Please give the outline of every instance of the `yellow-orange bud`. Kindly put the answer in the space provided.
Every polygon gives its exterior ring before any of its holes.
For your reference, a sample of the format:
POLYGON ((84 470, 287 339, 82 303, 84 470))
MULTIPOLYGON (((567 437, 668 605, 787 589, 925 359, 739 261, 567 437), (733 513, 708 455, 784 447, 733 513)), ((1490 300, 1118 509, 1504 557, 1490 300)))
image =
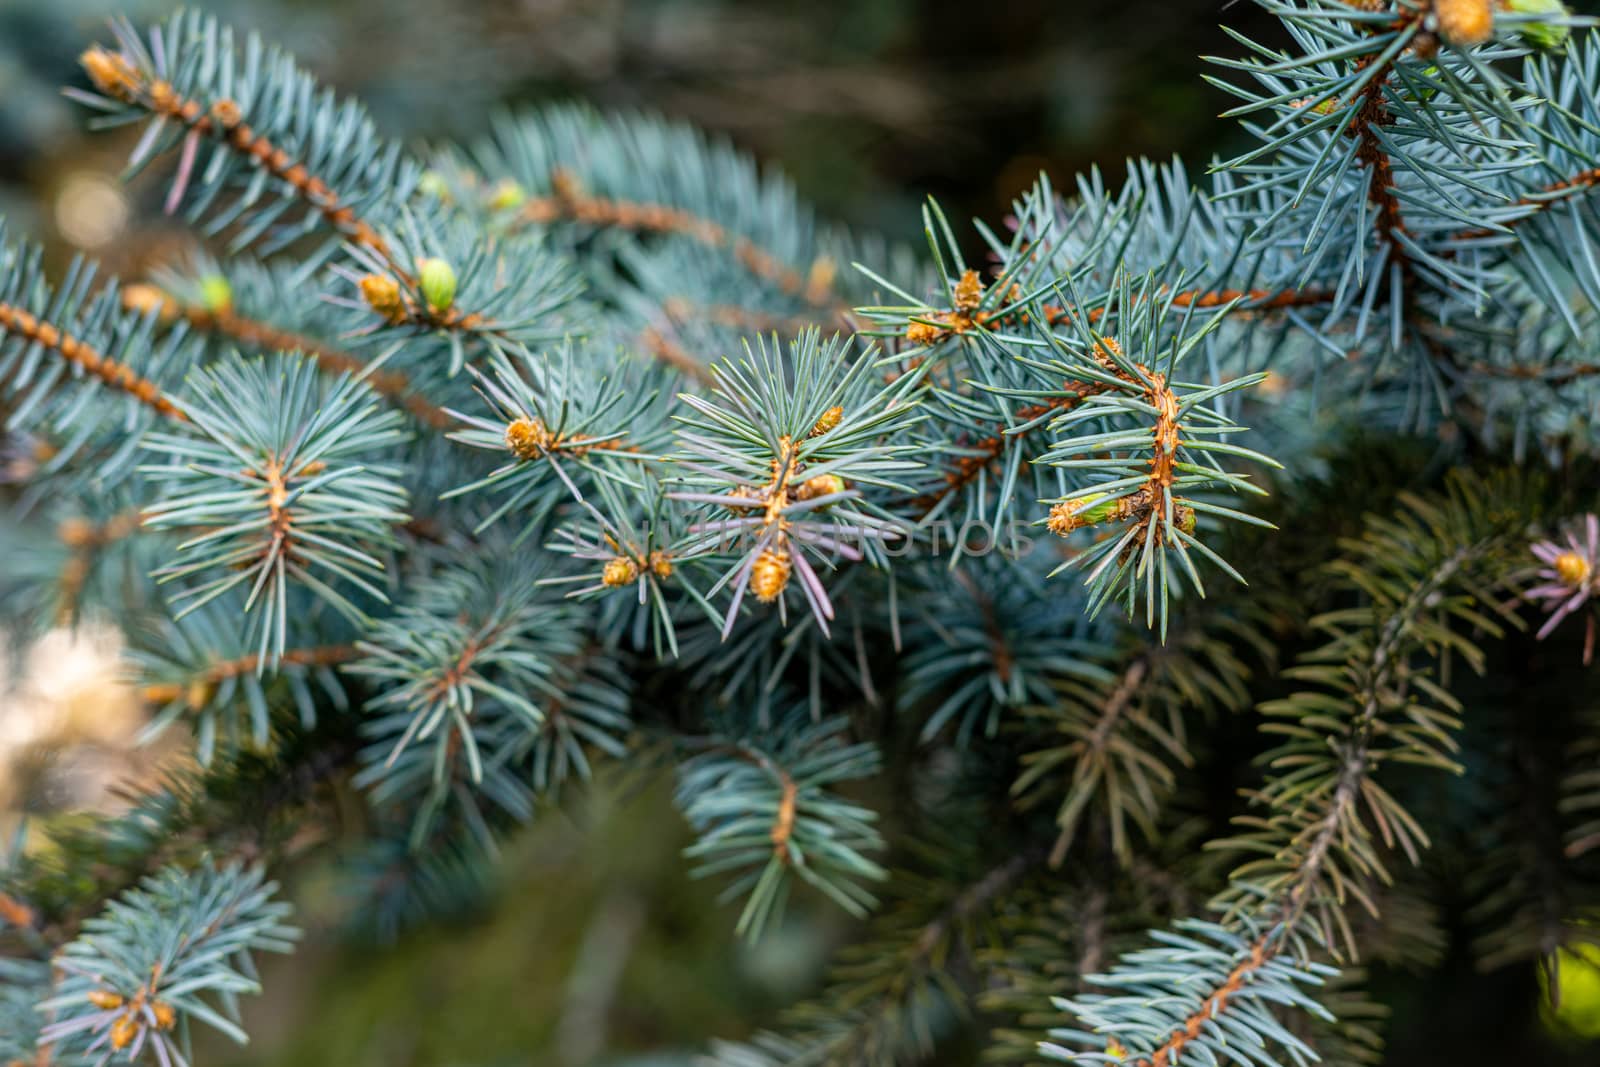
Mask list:
POLYGON ((969 270, 965 270, 954 290, 954 306, 957 311, 969 312, 977 309, 982 299, 984 289, 977 271, 969 270))
POLYGON ((805 481, 795 493, 796 498, 802 501, 814 499, 820 497, 845 491, 847 487, 845 480, 836 474, 818 476, 805 481))
POLYGON ((178 317, 179 308, 164 291, 153 285, 140 283, 127 286, 121 293, 123 306, 129 310, 144 314, 154 312, 162 324, 170 324, 178 317))
POLYGON ((1576 552, 1569 551, 1561 554, 1555 560, 1553 566, 1560 581, 1574 587, 1580 586, 1589 578, 1591 571, 1590 561, 1576 552))
POLYGON ((792 564, 787 551, 767 549, 762 551, 752 566, 749 588, 761 603, 770 603, 778 599, 788 583, 792 564))
POLYGON ((810 432, 809 436, 816 437, 829 432, 838 426, 842 420, 843 410, 842 406, 834 406, 825 411, 817 420, 810 432))
POLYGON ((173 1029, 176 1023, 176 1013, 172 1006, 164 1001, 157 1000, 152 1002, 151 1009, 157 1028, 164 1031, 173 1029))
POLYGON ((367 274, 360 279, 359 286, 364 300, 373 310, 391 322, 403 322, 408 316, 408 311, 398 283, 395 279, 382 274, 367 274))
POLYGON ((115 1021, 111 1027, 109 1033, 110 1044, 113 1049, 119 1051, 128 1047, 138 1035, 140 1027, 136 1016, 130 1013, 122 1016, 115 1021))
POLYGON ((134 99, 140 85, 139 75, 124 56, 95 45, 80 55, 80 61, 96 88, 107 96, 127 102, 134 99))
POLYGON ((504 436, 507 447, 518 459, 526 461, 537 458, 545 453, 553 443, 553 437, 541 421, 536 419, 519 418, 507 425, 504 436))
POLYGON ((639 576, 639 570, 637 564, 630 558, 619 556, 608 561, 604 566, 602 578, 604 584, 609 587, 621 587, 636 581, 639 576))
POLYGON ((1493 14, 1491 0, 1435 0, 1434 10, 1440 34, 1451 44, 1462 47, 1480 44, 1490 39, 1493 32, 1493 14))

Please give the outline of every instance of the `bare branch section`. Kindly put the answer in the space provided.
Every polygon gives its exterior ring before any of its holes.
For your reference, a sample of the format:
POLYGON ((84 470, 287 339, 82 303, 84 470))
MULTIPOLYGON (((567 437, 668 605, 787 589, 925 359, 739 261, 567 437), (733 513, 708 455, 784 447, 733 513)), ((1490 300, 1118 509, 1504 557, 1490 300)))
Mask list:
MULTIPOLYGON (((187 684, 167 683, 145 686, 139 693, 149 703, 165 703, 189 696, 203 705, 205 697, 195 695, 207 693, 209 688, 227 679, 256 673, 261 665, 260 657, 252 655, 212 664, 189 680, 187 684)), ((360 655, 359 649, 350 645, 330 645, 287 650, 277 659, 278 664, 308 667, 333 666, 354 660, 360 655)))
POLYGON ((834 286, 836 267, 830 259, 820 256, 804 271, 782 262, 777 256, 745 236, 733 233, 720 223, 667 204, 641 203, 589 195, 577 175, 564 168, 556 168, 551 175, 552 195, 528 198, 520 207, 519 219, 535 225, 567 220, 597 227, 688 237, 712 249, 725 250, 752 275, 817 308, 841 310, 834 286))
POLYGON ((186 417, 178 407, 164 395, 156 384, 133 371, 130 367, 107 356, 67 332, 19 307, 0 302, 0 331, 11 332, 56 354, 64 360, 103 382, 108 387, 122 391, 164 416, 179 421, 185 421, 186 417))

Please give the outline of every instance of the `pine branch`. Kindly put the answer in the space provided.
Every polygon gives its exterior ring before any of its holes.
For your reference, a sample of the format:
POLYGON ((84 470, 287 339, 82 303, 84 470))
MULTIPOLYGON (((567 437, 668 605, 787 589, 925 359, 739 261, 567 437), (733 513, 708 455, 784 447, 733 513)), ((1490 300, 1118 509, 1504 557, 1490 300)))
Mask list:
POLYGON ((696 875, 732 873, 736 876, 722 895, 723 900, 749 895, 736 928, 741 935, 754 938, 782 914, 795 877, 815 887, 849 913, 862 917, 875 901, 860 882, 884 879, 886 872, 864 854, 882 847, 872 811, 831 794, 830 785, 871 775, 880 763, 876 748, 865 744, 845 744, 841 736, 846 724, 839 719, 813 724, 791 711, 779 728, 759 741, 717 737, 679 766, 678 803, 701 837, 685 854, 697 860, 696 875))
MULTIPOLYGON (((123 306, 141 313, 154 312, 164 323, 181 319, 199 335, 213 334, 239 342, 251 350, 265 354, 300 352, 311 356, 327 374, 359 374, 367 368, 364 360, 306 334, 282 329, 235 312, 229 300, 215 307, 186 302, 154 285, 137 284, 122 289, 123 306)), ((434 430, 450 429, 456 423, 445 411, 414 391, 406 374, 382 368, 367 375, 365 380, 379 393, 395 401, 420 422, 434 430)))
MULTIPOLYGON (((1518 620, 1493 599, 1492 583, 1503 574, 1502 552, 1519 514, 1500 510, 1516 490, 1507 480, 1485 484, 1457 477, 1444 500, 1409 498, 1395 520, 1371 522, 1365 538, 1349 544, 1333 571, 1370 599, 1370 605, 1328 613, 1316 623, 1331 639, 1286 674, 1319 687, 1263 706, 1271 730, 1289 739, 1265 758, 1277 774, 1255 798, 1266 815, 1241 817, 1244 834, 1219 846, 1257 857, 1238 866, 1219 901, 1227 924, 1192 922, 1180 926, 1219 946, 1199 955, 1198 943, 1176 935, 1157 938, 1180 949, 1196 944, 1195 956, 1158 949, 1132 954, 1096 984, 1130 988, 1137 996, 1086 995, 1067 1006, 1094 1031, 1062 1030, 1056 1035, 1074 1044, 1105 1042, 1114 1057, 1139 1067, 1168 1067, 1193 1043, 1215 1057, 1240 1058, 1229 1047, 1246 1034, 1262 1063, 1277 1063, 1263 1051, 1274 1043, 1297 1062, 1306 1062, 1310 1050, 1262 1007, 1272 1002, 1316 1013, 1322 1011, 1302 987, 1331 970, 1306 962, 1315 952, 1356 954, 1344 908, 1353 899, 1372 909, 1367 883, 1388 878, 1377 842, 1415 857, 1427 836, 1372 775, 1391 761, 1450 769, 1455 704, 1415 661, 1452 653, 1481 668, 1481 653, 1449 621, 1497 634, 1499 626, 1479 610, 1484 605, 1514 625, 1518 620), (1166 991, 1171 1000, 1151 998, 1154 989, 1166 991)), ((1059 1059, 1112 1058, 1050 1045, 1059 1059)))
POLYGON ((243 606, 257 628, 261 663, 272 663, 286 650, 290 583, 301 586, 352 621, 363 621, 362 610, 332 583, 341 583, 382 603, 386 595, 372 580, 383 573, 383 562, 371 552, 392 542, 392 527, 408 519, 400 510, 407 498, 392 469, 358 462, 403 439, 397 412, 382 412, 360 379, 346 377, 329 384, 315 373, 313 363, 295 355, 216 366, 204 370, 184 408, 195 431, 187 436, 151 435, 147 447, 173 459, 151 473, 171 487, 164 501, 147 509, 145 523, 153 528, 202 527, 201 532, 178 546, 180 559, 159 572, 162 582, 212 575, 178 594, 191 611, 237 588, 249 591, 243 606))
POLYGON ((183 421, 186 417, 161 391, 155 383, 139 375, 128 366, 110 358, 49 322, 37 318, 25 310, 6 303, 0 303, 0 331, 15 334, 25 341, 51 351, 71 366, 98 379, 108 387, 123 392, 167 418, 183 421))
MULTIPOLYGON (((186 195, 197 138, 216 140, 248 164, 279 180, 291 196, 301 201, 345 239, 376 254, 400 277, 412 279, 409 266, 397 261, 388 241, 352 202, 311 169, 310 157, 300 158, 275 142, 273 134, 250 127, 238 102, 224 90, 199 97, 198 87, 207 83, 189 62, 189 48, 200 47, 206 70, 215 70, 217 50, 232 52, 231 35, 220 31, 216 22, 195 14, 175 16, 153 39, 167 41, 158 58, 147 52, 128 23, 114 25, 121 47, 114 52, 95 45, 79 59, 97 90, 111 103, 144 111, 189 132, 168 205, 174 205, 186 195), (165 76, 168 69, 187 71, 197 90, 182 89, 165 76)), ((249 88, 262 96, 295 93, 290 84, 309 81, 275 55, 268 64, 272 71, 268 78, 283 80, 249 88)), ((325 141, 311 149, 314 155, 329 151, 325 141)), ((260 46, 252 40, 250 51, 259 58, 260 46)), ((104 106, 97 98, 88 98, 92 106, 104 106)), ((283 121, 275 116, 274 126, 283 126, 283 121)))
POLYGON ((249 956, 256 951, 289 952, 299 932, 285 923, 289 907, 270 901, 277 885, 263 882, 260 872, 206 866, 191 873, 168 870, 112 903, 105 914, 87 922, 85 936, 65 946, 54 962, 62 977, 40 1010, 58 1013, 39 1037, 57 1054, 82 1054, 104 1048, 133 1060, 148 1046, 162 1064, 184 1064, 190 1018, 208 1024, 243 1044, 247 1039, 237 1020, 236 996, 260 991, 249 956))

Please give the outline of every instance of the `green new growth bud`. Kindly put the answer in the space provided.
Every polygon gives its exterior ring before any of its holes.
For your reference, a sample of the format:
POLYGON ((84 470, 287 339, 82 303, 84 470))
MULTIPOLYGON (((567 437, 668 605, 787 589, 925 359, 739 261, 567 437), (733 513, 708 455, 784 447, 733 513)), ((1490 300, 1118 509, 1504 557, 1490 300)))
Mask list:
POLYGON ((1055 504, 1049 512, 1047 527, 1053 534, 1063 537, 1080 528, 1100 523, 1112 518, 1120 517, 1124 503, 1122 498, 1108 498, 1107 494, 1096 493, 1055 504))
POLYGON ((220 275, 209 275, 200 280, 199 285, 202 305, 206 311, 215 314, 228 312, 232 306, 232 289, 228 279, 220 275))
POLYGON ((426 258, 419 263, 419 283, 421 292, 428 308, 438 315, 451 307, 456 294, 457 280, 454 270, 447 261, 437 258, 426 258))
POLYGON ((489 200, 489 207, 495 211, 503 211, 510 210, 520 207, 526 200, 526 192, 519 183, 510 179, 504 179, 494 187, 489 200))
POLYGON ((809 500, 833 494, 845 492, 848 487, 844 479, 835 473, 811 478, 801 484, 795 495, 800 501, 809 500))
POLYGON ((438 171, 428 170, 423 173, 418 183, 418 191, 424 195, 434 197, 442 202, 449 203, 453 198, 447 181, 438 171))
POLYGON ((1559 0, 1504 0, 1504 9, 1510 13, 1552 16, 1551 21, 1535 21, 1519 24, 1518 29, 1522 37, 1530 46, 1541 49, 1556 49, 1565 44, 1570 35, 1570 27, 1561 21, 1571 17, 1571 11, 1559 0))

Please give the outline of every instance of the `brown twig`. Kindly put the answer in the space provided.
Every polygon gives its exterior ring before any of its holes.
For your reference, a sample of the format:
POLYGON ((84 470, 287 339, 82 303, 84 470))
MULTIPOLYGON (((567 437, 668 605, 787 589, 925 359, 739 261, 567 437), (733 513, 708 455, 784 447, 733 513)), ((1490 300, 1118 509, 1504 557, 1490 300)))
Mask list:
MULTIPOLYGON (((253 654, 235 659, 216 662, 208 666, 185 684, 163 683, 146 686, 139 693, 148 703, 162 704, 184 697, 196 686, 206 687, 231 678, 256 672, 261 664, 261 659, 253 654)), ((359 656, 359 650, 353 645, 330 645, 286 650, 278 659, 279 664, 305 666, 331 666, 351 661, 359 656)))
POLYGON ((786 865, 790 859, 790 850, 789 843, 793 833, 797 812, 797 785, 789 773, 780 767, 776 769, 780 779, 781 789, 778 809, 770 834, 776 856, 786 865))
POLYGON ((282 181, 351 242, 371 250, 404 277, 410 278, 403 265, 398 263, 385 238, 363 219, 325 182, 283 149, 245 123, 239 103, 224 97, 207 105, 182 95, 172 84, 136 67, 126 55, 95 46, 84 53, 80 60, 97 88, 110 97, 142 107, 191 131, 192 136, 213 136, 282 181))
MULTIPOLYGON (((1172 298, 1173 307, 1214 308, 1238 301, 1241 311, 1256 312, 1322 305, 1332 301, 1333 293, 1323 290, 1216 289, 1179 291, 1172 298)), ((990 311, 958 307, 947 310, 933 310, 920 314, 906 327, 905 336, 915 344, 932 344, 954 335, 963 335, 978 330, 990 330, 1013 323, 1025 323, 1030 318, 1025 311, 990 311)), ((1108 310, 1104 307, 1091 308, 1086 314, 1060 305, 1045 305, 1041 310, 1044 322, 1053 326, 1076 321, 1081 317, 1089 326, 1099 322, 1108 310)), ((976 278, 976 272, 968 271, 969 275, 976 278)))
POLYGON ((551 195, 528 198, 521 206, 518 217, 525 223, 542 224, 566 220, 604 228, 687 236, 708 247, 730 251, 734 259, 755 277, 773 284, 783 292, 820 308, 838 308, 833 289, 834 266, 830 260, 818 257, 804 273, 784 263, 746 236, 732 233, 720 223, 696 215, 684 209, 665 204, 628 201, 589 195, 574 172, 559 166, 551 172, 551 195))
MULTIPOLYGON (((300 351, 313 358, 323 370, 333 374, 343 373, 362 374, 369 366, 356 356, 304 334, 279 328, 265 322, 237 314, 230 308, 211 310, 198 305, 183 303, 167 292, 148 285, 131 285, 123 291, 123 304, 133 310, 145 311, 153 307, 166 319, 180 317, 197 331, 230 337, 261 351, 300 351)), ((365 379, 376 392, 396 402, 420 422, 436 430, 450 429, 456 423, 444 409, 433 404, 420 394, 412 392, 410 379, 400 371, 380 370, 366 374, 365 379)))
POLYGON ((951 470, 946 472, 944 486, 915 498, 911 503, 912 507, 921 509, 920 519, 926 519, 945 499, 974 482, 981 472, 997 461, 1004 450, 1007 439, 1020 440, 1024 434, 1049 422, 1041 417, 1052 411, 1069 411, 1092 396, 1108 391, 1111 386, 1098 382, 1074 383, 1076 391, 1019 409, 1016 413, 1017 423, 1029 424, 1028 430, 1008 435, 1006 431, 1016 423, 998 424, 991 435, 973 444, 973 454, 957 457, 951 470))
MULTIPOLYGON (((1508 228, 1513 228, 1538 217, 1540 213, 1569 199, 1555 194, 1578 190, 1585 190, 1600 186, 1600 167, 1587 169, 1567 178, 1561 179, 1543 186, 1539 195, 1524 196, 1514 201, 1512 206, 1535 208, 1532 212, 1509 220, 1502 225, 1508 228)), ((1459 232, 1453 239, 1459 241, 1475 240, 1505 235, 1502 230, 1481 228, 1459 232)))
POLYGON ((179 421, 186 421, 187 417, 163 394, 155 383, 139 375, 128 366, 101 353, 70 334, 22 309, 8 303, 0 303, 0 330, 10 331, 55 353, 70 364, 99 379, 108 386, 122 391, 164 416, 179 421))
POLYGON ((655 327, 646 327, 641 335, 642 344, 654 357, 688 377, 702 384, 709 384, 714 380, 708 368, 676 341, 655 327))
POLYGON ((1127 1063, 1127 1067, 1168 1067, 1177 1063, 1183 1048, 1199 1037, 1205 1025, 1226 1008, 1229 1001, 1240 992, 1256 973, 1277 954, 1274 934, 1269 930, 1253 942, 1247 955, 1233 969, 1225 979, 1160 1047, 1151 1054, 1127 1063))

